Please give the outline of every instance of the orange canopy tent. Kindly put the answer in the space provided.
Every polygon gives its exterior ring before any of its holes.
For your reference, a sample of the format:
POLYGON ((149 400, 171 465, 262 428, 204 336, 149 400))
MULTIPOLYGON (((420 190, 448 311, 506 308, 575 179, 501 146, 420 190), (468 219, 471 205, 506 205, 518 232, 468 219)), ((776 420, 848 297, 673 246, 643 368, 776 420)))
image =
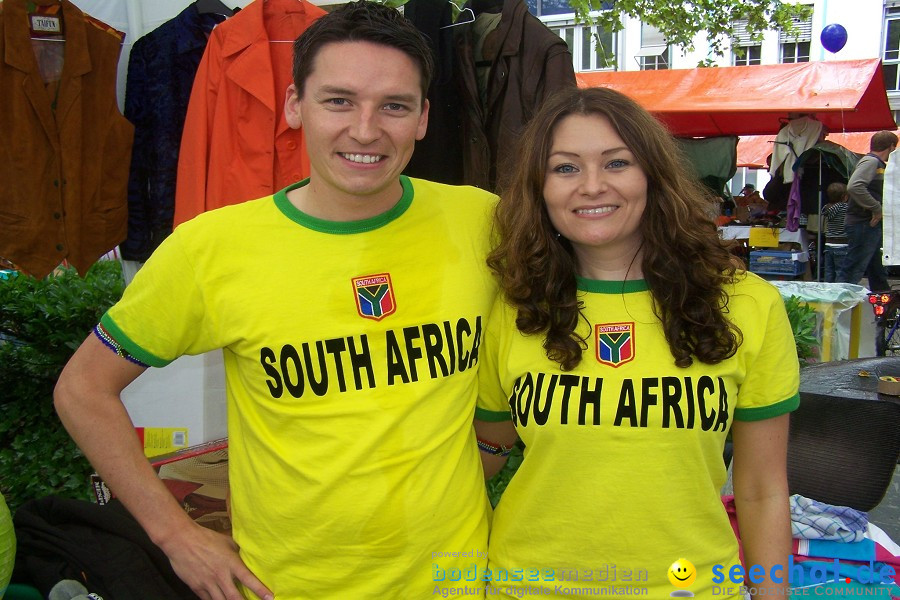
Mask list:
MULTIPOLYGON (((775 135, 763 135, 759 136, 740 136, 737 147, 737 167, 743 167, 763 169, 767 168, 766 157, 772 153, 775 135)), ((826 139, 842 146, 858 154, 865 154, 869 152, 869 144, 873 132, 855 132, 853 133, 829 133, 826 139)), ((887 130, 894 130, 896 126, 887 128, 887 130)), ((897 135, 900 136, 900 130, 896 130, 897 135)))
POLYGON ((797 114, 814 115, 831 132, 893 130, 897 128, 888 103, 879 59, 672 70, 578 73, 576 77, 580 87, 609 87, 630 96, 664 123, 675 136, 700 137, 727 135, 775 135, 788 117, 797 114))

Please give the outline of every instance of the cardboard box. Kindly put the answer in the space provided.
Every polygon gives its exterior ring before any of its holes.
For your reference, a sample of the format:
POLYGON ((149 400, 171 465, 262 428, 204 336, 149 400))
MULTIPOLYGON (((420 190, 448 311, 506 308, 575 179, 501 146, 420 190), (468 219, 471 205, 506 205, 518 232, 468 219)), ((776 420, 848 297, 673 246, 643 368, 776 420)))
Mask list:
MULTIPOLYGON (((190 516, 199 524, 216 531, 230 534, 231 523, 227 507, 228 481, 228 440, 223 438, 154 457, 149 460, 165 485, 190 516)), ((105 504, 114 496, 100 477, 95 474, 91 478, 92 489, 98 504, 105 504)))
POLYGON ((168 489, 179 501, 186 512, 198 523, 211 529, 225 533, 231 533, 231 524, 227 508, 228 480, 228 448, 227 439, 220 439, 155 457, 150 461, 168 489))

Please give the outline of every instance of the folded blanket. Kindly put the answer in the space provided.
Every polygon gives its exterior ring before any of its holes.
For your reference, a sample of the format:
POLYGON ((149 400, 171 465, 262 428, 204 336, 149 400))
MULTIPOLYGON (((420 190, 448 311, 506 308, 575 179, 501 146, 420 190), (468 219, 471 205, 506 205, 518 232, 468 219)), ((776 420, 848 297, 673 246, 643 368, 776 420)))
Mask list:
POLYGON ((849 507, 831 505, 794 494, 790 498, 792 537, 802 539, 819 539, 846 542, 856 542, 864 539, 868 523, 868 517, 866 513, 849 507))

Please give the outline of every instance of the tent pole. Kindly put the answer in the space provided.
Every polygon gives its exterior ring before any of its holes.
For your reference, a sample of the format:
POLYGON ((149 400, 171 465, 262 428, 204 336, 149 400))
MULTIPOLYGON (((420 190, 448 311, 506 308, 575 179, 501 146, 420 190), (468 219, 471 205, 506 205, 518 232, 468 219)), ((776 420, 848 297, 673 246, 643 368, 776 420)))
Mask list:
POLYGON ((822 259, 823 255, 822 240, 822 229, 823 225, 822 210, 823 205, 822 200, 823 193, 822 186, 822 153, 818 152, 819 167, 818 174, 818 215, 817 238, 816 248, 817 254, 817 265, 816 282, 822 282, 822 259))

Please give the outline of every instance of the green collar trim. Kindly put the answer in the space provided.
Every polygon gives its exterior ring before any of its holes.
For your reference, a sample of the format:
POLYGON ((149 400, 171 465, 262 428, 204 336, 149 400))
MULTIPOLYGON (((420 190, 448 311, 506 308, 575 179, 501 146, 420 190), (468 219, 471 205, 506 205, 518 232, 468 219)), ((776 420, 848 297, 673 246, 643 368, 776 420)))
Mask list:
POLYGON ((318 232, 330 234, 352 234, 368 232, 384 226, 398 218, 409 208, 412 202, 414 193, 412 184, 407 176, 401 174, 400 181, 403 192, 400 199, 393 207, 381 214, 367 219, 352 221, 331 221, 314 217, 299 210, 288 200, 287 193, 309 184, 309 178, 290 185, 274 194, 274 200, 277 207, 288 218, 304 227, 318 232))
POLYGON ((577 286, 578 290, 586 292, 605 294, 616 294, 631 293, 647 291, 649 288, 645 280, 612 281, 588 279, 580 276, 576 276, 577 286))

